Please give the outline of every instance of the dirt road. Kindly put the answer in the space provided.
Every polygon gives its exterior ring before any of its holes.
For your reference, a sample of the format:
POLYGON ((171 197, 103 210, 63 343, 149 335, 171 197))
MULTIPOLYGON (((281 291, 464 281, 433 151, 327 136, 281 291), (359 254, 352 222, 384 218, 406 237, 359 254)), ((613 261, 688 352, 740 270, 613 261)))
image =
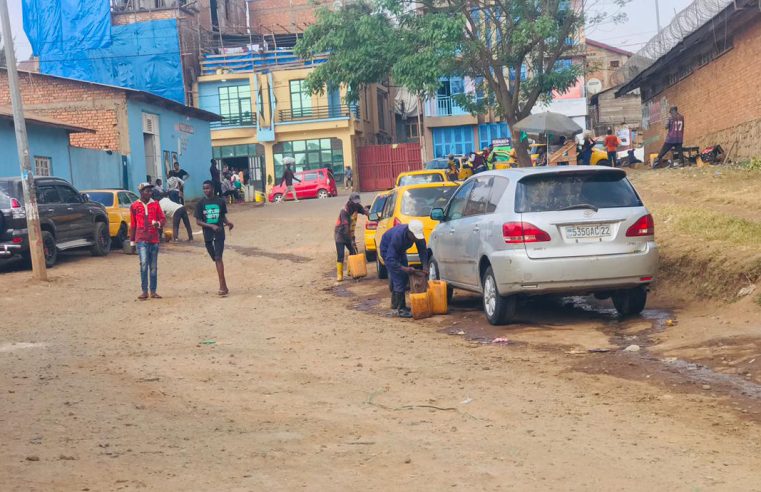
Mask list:
MULTIPOLYGON (((105 259, 70 254, 52 271, 49 285, 32 283, 29 272, 12 269, 0 275, 0 489, 5 490, 410 490, 761 490, 761 423, 757 362, 740 356, 751 375, 689 365, 685 340, 711 328, 712 306, 676 306, 656 296, 645 319, 619 323, 605 305, 589 305, 586 300, 542 301, 525 307, 519 324, 496 331, 485 326, 475 300, 458 295, 452 315, 415 323, 387 318, 383 283, 372 278, 334 288, 332 225, 342 201, 333 199, 261 208, 237 207, 230 217, 236 224, 225 256, 231 297, 217 299, 213 265, 200 244, 165 246, 159 258, 159 291, 165 299, 136 302, 139 283, 137 257, 114 253, 105 259), (630 344, 642 345, 640 353, 620 350, 630 344), (509 339, 507 344, 487 343, 497 336, 509 339)), ((722 331, 759 326, 758 318, 744 320, 740 304, 722 331)), ((701 353, 721 356, 718 345, 701 353)))

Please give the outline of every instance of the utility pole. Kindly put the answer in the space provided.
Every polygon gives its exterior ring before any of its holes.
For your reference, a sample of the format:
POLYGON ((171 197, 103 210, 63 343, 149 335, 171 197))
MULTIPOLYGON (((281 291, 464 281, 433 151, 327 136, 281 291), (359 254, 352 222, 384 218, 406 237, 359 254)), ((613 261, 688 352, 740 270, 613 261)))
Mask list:
POLYGON ((657 28, 659 34, 661 30, 660 10, 659 9, 659 0, 655 0, 656 16, 657 28))
POLYGON ((15 54, 8 10, 7 0, 0 0, 0 24, 4 41, 9 89, 13 111, 14 126, 22 179, 28 235, 33 274, 38 280, 47 281, 47 276, 34 180, 31 165, 27 134, 19 85, 15 54))

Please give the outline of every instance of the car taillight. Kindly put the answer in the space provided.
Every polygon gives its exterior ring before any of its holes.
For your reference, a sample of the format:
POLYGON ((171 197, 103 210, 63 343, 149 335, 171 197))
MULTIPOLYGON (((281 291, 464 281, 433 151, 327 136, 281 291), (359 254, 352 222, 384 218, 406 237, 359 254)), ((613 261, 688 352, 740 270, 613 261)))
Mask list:
POLYGON ((627 229, 626 236, 629 237, 633 237, 654 236, 654 221, 652 215, 649 214, 642 217, 635 222, 632 226, 627 229))
POLYGON ((509 244, 531 243, 538 242, 546 242, 551 240, 549 234, 532 224, 524 222, 512 222, 503 224, 503 236, 506 243, 509 244))
POLYGON ((23 238, 21 237, 13 237, 11 241, 12 241, 13 244, 20 244, 23 242, 23 238))
POLYGON ((11 209, 20 209, 21 207, 21 203, 15 198, 11 198, 10 201, 10 205, 11 209))
POLYGON ((399 219, 395 217, 393 222, 393 226, 401 225, 402 223, 399 219))
POLYGON ((367 222, 365 226, 366 229, 371 230, 376 230, 377 228, 378 223, 376 222, 367 222))

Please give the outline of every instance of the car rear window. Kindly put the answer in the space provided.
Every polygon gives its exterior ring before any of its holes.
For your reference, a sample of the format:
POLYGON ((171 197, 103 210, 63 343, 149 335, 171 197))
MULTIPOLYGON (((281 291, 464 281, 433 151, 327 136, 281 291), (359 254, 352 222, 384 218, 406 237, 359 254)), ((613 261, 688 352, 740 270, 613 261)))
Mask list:
POLYGON ((16 198, 20 201, 22 201, 20 196, 16 196, 18 191, 15 185, 17 183, 10 181, 0 181, 0 208, 5 209, 10 207, 10 198, 16 198))
POLYGON ((614 171, 610 172, 570 172, 543 174, 530 176, 519 181, 516 194, 516 213, 542 212, 568 210, 576 208, 585 208, 589 206, 597 208, 618 208, 643 206, 641 201, 623 172, 614 171))
POLYGON ((114 204, 114 194, 106 192, 88 192, 87 194, 92 201, 97 202, 107 207, 112 207, 114 204))
POLYGON ((444 179, 442 175, 438 173, 432 173, 430 174, 420 174, 404 176, 400 179, 399 186, 403 186, 419 184, 435 183, 440 182, 444 182, 444 179))
POLYGON ((403 215, 418 217, 425 217, 429 216, 433 208, 444 208, 453 194, 458 188, 454 186, 439 187, 412 189, 405 191, 402 198, 401 211, 403 215))

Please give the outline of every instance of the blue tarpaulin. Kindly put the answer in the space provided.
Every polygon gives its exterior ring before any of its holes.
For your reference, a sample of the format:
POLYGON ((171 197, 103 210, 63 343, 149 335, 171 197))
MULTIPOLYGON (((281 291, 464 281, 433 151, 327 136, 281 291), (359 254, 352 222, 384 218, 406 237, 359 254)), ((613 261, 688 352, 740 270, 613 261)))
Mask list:
POLYGON ((97 49, 79 49, 75 46, 69 46, 64 49, 50 50, 40 58, 40 69, 42 73, 124 87, 150 92, 183 103, 185 99, 179 43, 176 20, 168 19, 111 27, 111 42, 109 47, 97 49))
POLYGON ((55 50, 74 45, 80 49, 91 49, 108 47, 111 43, 111 20, 109 0, 23 0, 23 18, 24 28, 33 50, 34 55, 42 57, 50 50, 55 50))

